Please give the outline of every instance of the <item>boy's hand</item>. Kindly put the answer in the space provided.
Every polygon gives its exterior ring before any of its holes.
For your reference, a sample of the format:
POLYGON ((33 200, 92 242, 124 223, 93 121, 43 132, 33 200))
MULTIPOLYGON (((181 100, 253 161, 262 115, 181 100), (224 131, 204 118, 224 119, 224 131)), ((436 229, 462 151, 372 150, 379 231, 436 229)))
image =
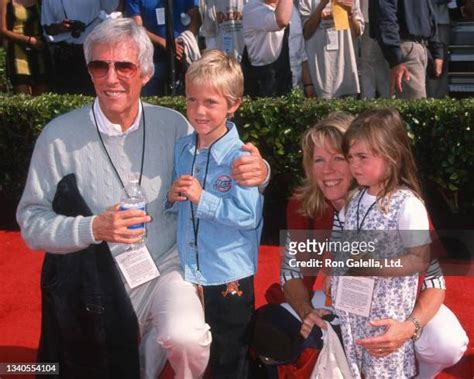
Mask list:
POLYGON ((174 182, 167 195, 167 201, 173 204, 178 201, 184 201, 188 200, 186 196, 183 194, 184 190, 188 187, 182 182, 181 177, 174 182))
POLYGON ((196 205, 199 203, 201 196, 203 190, 198 180, 192 176, 187 175, 183 175, 175 181, 172 188, 176 188, 178 193, 178 197, 183 198, 189 200, 196 205))
POLYGON ((325 322, 322 317, 331 313, 327 310, 323 309, 313 309, 306 314, 302 319, 301 330, 300 328, 300 333, 304 338, 308 338, 312 330, 315 325, 322 329, 327 330, 327 326, 325 322))

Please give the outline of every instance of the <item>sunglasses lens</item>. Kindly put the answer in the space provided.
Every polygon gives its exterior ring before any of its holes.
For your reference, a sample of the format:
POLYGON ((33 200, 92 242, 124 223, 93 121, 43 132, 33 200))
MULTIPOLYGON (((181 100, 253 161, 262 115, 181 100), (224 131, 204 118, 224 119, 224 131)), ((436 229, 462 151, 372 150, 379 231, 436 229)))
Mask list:
POLYGON ((100 78, 106 76, 108 71, 108 63, 104 61, 90 61, 88 65, 88 69, 92 76, 100 78))
POLYGON ((134 63, 123 61, 125 62, 115 62, 115 69, 118 75, 124 77, 129 77, 133 76, 136 72, 137 71, 137 67, 134 63))
MULTIPOLYGON (((138 66, 131 62, 123 61, 116 62, 111 62, 115 68, 116 74, 121 77, 128 78, 134 76, 137 71, 138 66)), ((88 65, 88 69, 92 76, 96 78, 102 78, 106 76, 108 72, 109 68, 109 62, 97 60, 98 61, 91 61, 88 65)))

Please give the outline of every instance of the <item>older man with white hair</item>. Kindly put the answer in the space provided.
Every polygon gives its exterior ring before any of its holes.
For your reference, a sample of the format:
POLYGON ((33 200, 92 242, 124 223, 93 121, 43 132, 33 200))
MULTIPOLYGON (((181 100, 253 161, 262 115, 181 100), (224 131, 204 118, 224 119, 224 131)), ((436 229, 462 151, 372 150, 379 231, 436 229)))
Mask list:
MULTIPOLYGON (((46 126, 36 142, 26 186, 16 214, 23 236, 30 248, 47 250, 42 276, 43 316, 38 361, 60 362, 61 377, 115 378, 156 377, 168 359, 178 378, 197 378, 203 375, 208 361, 211 336, 195 287, 184 280, 176 248, 176 221, 174 216, 163 213, 166 193, 171 184, 175 141, 188 132, 188 123, 182 115, 170 109, 140 103, 140 91, 153 74, 153 47, 144 29, 129 19, 110 19, 97 26, 86 39, 84 46, 87 65, 97 96, 93 104, 58 117, 46 126), (120 210, 118 203, 130 177, 138 178, 147 201, 147 210, 120 210), (129 246, 142 240, 144 229, 131 227, 146 222, 148 231, 145 247, 137 247, 136 254, 123 259, 129 246), (139 258, 142 266, 129 262, 139 258), (137 286, 132 283, 144 281, 146 275, 149 280, 137 286)), ((250 146, 251 154, 235 162, 233 174, 241 184, 250 185, 263 183, 268 171, 256 148, 250 146)))

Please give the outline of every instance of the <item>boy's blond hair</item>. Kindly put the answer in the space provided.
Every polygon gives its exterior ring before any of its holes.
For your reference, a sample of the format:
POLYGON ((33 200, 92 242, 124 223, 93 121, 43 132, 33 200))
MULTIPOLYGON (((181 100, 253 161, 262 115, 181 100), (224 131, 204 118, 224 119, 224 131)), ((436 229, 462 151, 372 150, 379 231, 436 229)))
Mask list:
POLYGON ((240 64, 233 58, 218 50, 206 50, 200 59, 192 63, 188 69, 185 78, 187 83, 191 82, 196 85, 207 85, 213 87, 225 97, 229 106, 234 105, 237 100, 242 98, 244 89, 244 83, 242 70, 240 64))

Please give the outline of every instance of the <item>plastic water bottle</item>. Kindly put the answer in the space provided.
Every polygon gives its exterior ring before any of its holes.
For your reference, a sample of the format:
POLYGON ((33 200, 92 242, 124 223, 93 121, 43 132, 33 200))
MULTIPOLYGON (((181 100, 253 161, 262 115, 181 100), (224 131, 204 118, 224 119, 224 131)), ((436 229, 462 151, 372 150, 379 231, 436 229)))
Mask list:
MULTIPOLYGON (((126 211, 124 210, 136 209, 145 211, 146 207, 146 200, 139 182, 138 178, 134 177, 130 179, 128 184, 123 191, 120 204, 120 210, 126 211)), ((143 223, 128 226, 128 229, 145 229, 145 224, 143 223)), ((145 234, 144 234, 140 243, 135 246, 139 247, 145 243, 145 234)))

